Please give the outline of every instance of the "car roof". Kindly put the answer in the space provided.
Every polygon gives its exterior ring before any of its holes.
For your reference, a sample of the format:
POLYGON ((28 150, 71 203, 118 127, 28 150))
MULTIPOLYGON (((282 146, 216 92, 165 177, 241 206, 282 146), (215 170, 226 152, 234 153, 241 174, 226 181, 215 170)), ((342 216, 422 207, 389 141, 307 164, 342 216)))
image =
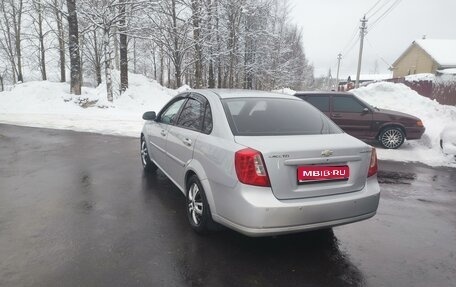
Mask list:
POLYGON ((352 96, 354 94, 350 92, 328 91, 299 91, 294 94, 296 96, 315 95, 348 95, 352 96))
POLYGON ((253 98, 257 97, 258 98, 283 98, 297 100, 297 98, 291 95, 284 94, 273 92, 255 90, 233 89, 197 89, 188 91, 191 92, 199 93, 205 96, 215 95, 222 99, 235 98, 241 98, 246 97, 253 98))

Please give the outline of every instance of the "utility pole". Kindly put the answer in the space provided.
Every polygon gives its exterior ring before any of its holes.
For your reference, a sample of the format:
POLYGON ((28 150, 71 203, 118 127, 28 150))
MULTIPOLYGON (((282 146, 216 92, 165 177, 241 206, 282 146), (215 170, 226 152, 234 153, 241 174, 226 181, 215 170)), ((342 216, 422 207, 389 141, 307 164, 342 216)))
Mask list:
POLYGON ((336 91, 339 91, 339 77, 340 63, 342 58, 342 54, 340 53, 339 53, 337 58, 338 60, 337 72, 336 81, 336 91))
POLYGON ((367 27, 366 24, 368 20, 367 20, 365 14, 364 17, 359 21, 361 21, 360 32, 360 45, 358 63, 357 74, 356 78, 355 87, 358 88, 359 86, 359 81, 361 68, 362 58, 363 47, 364 37, 366 33, 366 31, 365 33, 367 27))

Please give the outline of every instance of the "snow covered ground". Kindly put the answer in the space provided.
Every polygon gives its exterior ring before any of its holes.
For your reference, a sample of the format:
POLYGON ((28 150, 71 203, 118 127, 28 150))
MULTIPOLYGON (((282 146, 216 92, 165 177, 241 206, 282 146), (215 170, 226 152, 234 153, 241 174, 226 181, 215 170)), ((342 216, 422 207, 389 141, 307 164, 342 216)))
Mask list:
POLYGON ((94 132, 98 133, 131 136, 137 137, 140 133, 143 124, 142 115, 145 111, 158 111, 172 96, 176 95, 178 91, 165 88, 141 75, 129 74, 129 89, 121 96, 116 96, 112 104, 106 100, 106 85, 101 85, 96 88, 83 87, 83 94, 79 97, 69 94, 69 84, 44 81, 36 81, 28 82, 18 85, 8 92, 0 92, 0 122, 20 125, 94 132), (77 103, 82 102, 97 102, 91 107, 83 108, 77 103))
MULTIPOLYGON (((75 97, 69 93, 69 85, 65 83, 58 83, 46 81, 27 82, 16 86, 10 91, 0 93, 0 122, 27 126, 66 129, 127 136, 138 137, 143 124, 141 117, 145 111, 158 111, 173 96, 189 87, 185 86, 177 90, 168 89, 141 75, 129 74, 129 89, 121 96, 116 96, 113 103, 106 101, 105 85, 94 88, 84 87, 82 97, 75 97), (84 102, 89 103, 89 107, 83 108, 77 103, 84 102)), ((386 150, 378 147, 378 154, 380 159, 400 161, 417 161, 433 166, 456 166, 454 157, 442 153, 439 144, 439 135, 446 124, 456 121, 456 107, 440 105, 436 102, 421 96, 404 85, 383 82, 369 85, 352 91, 357 95, 374 106, 401 111, 412 114, 422 119, 426 127, 426 131, 421 140, 407 141, 399 150, 386 150)), ((276 92, 291 93, 291 89, 283 89, 276 92)))

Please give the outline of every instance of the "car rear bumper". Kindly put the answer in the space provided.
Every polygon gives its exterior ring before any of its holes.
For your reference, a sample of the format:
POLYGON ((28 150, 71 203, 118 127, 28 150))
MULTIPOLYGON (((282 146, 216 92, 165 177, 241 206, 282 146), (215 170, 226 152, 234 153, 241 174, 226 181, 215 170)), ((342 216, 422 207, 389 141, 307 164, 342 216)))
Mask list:
POLYGON ((272 193, 270 189, 239 184, 239 188, 229 191, 232 198, 216 208, 217 212, 212 214, 214 220, 224 225, 248 236, 266 236, 290 233, 331 227, 367 219, 375 215, 379 203, 380 189, 376 177, 368 178, 363 189, 359 191, 321 197, 287 200, 278 200, 272 193))
POLYGON ((423 127, 414 127, 412 128, 406 128, 406 138, 407 140, 420 139, 424 132, 425 132, 425 128, 423 127))

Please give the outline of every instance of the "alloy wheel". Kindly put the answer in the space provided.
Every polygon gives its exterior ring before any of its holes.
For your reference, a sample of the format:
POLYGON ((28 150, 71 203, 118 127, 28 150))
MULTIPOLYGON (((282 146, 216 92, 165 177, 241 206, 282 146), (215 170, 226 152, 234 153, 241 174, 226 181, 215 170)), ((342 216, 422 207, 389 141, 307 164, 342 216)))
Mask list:
POLYGON ((188 211, 191 216, 191 219, 196 226, 197 226, 201 223, 201 219, 203 214, 203 199, 201 195, 200 189, 196 183, 193 183, 190 187, 188 194, 188 211))
POLYGON ((147 149, 146 143, 143 139, 141 142, 141 150, 140 150, 142 162, 144 167, 145 166, 147 165, 148 150, 147 149))
POLYGON ((382 134, 381 141, 383 145, 387 148, 392 149, 394 149, 398 147, 402 144, 403 140, 403 136, 402 132, 397 129, 388 129, 382 134))

